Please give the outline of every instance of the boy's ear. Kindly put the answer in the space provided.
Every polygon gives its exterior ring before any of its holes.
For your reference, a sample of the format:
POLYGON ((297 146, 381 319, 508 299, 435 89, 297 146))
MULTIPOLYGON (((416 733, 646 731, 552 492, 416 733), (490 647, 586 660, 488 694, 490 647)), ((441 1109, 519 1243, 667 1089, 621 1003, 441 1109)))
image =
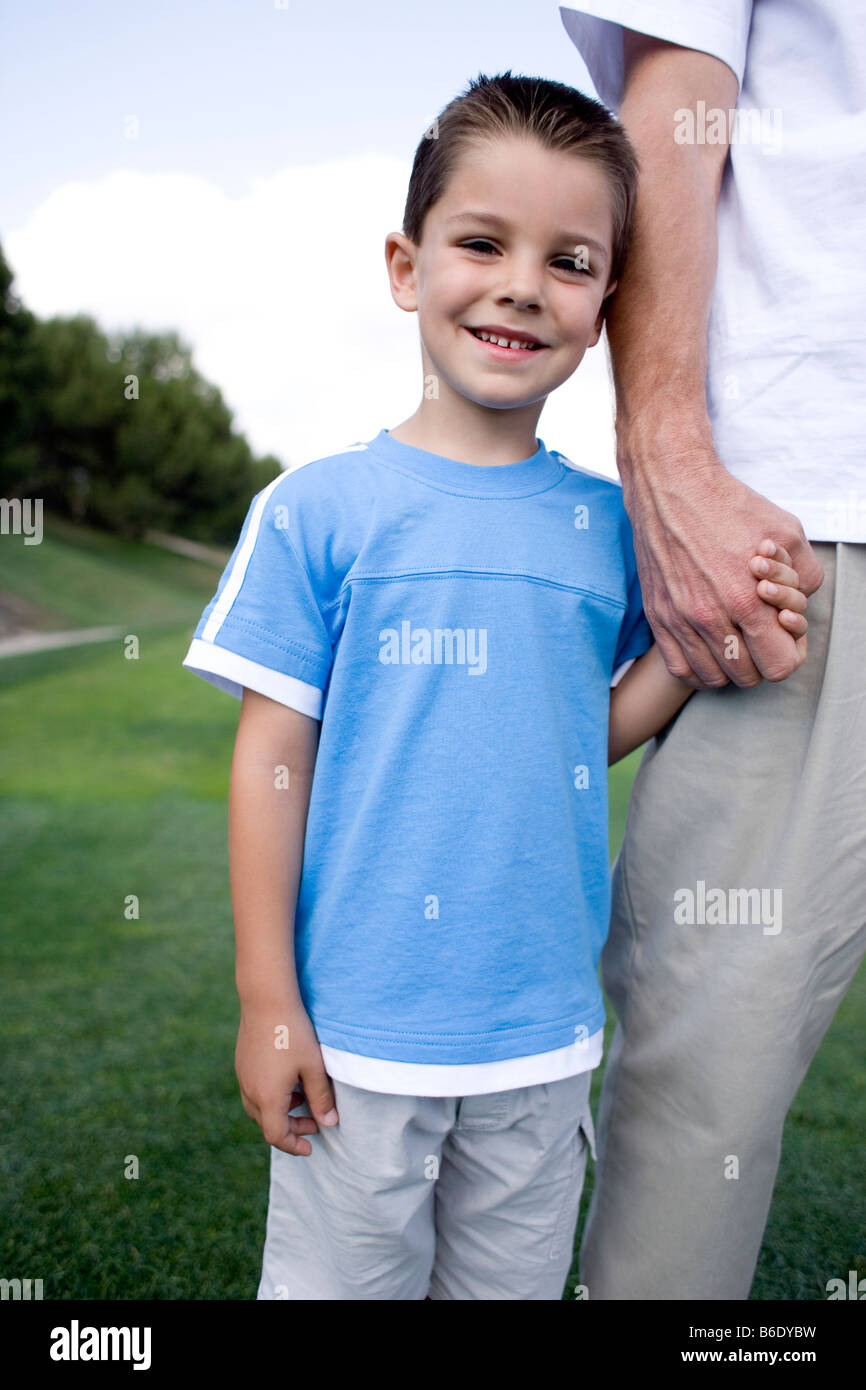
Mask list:
POLYGON ((417 253, 417 246, 401 232, 393 232, 388 234, 385 241, 385 255, 392 297, 397 305, 408 312, 417 311, 417 303, 415 261, 417 253))
POLYGON ((603 297, 602 303, 594 325, 593 336, 587 346, 590 347, 595 346, 599 340, 604 322, 605 314, 604 304, 613 293, 619 281, 614 280, 607 288, 603 297))

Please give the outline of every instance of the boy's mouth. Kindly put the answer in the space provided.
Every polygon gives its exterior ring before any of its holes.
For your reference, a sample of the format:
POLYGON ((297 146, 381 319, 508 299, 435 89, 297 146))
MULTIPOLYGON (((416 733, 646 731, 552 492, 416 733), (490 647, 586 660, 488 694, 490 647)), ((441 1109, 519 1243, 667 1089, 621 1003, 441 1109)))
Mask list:
POLYGON ((548 346, 532 335, 498 326, 486 327, 463 326, 476 340, 487 344, 491 349, 515 356, 525 356, 544 349, 548 346))

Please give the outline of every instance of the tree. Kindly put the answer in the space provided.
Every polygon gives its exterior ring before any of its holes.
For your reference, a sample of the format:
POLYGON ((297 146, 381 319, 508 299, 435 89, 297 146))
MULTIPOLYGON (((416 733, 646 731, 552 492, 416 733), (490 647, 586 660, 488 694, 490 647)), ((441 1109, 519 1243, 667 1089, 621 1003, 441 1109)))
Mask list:
POLYGON ((275 456, 255 459, 245 438, 232 429, 232 415, 218 388, 205 380, 193 365, 191 351, 174 332, 150 335, 138 329, 107 339, 93 319, 83 315, 39 321, 11 293, 12 274, 0 251, 0 383, 0 484, 8 495, 41 496, 46 507, 130 537, 140 537, 149 526, 216 543, 234 543, 252 497, 282 468, 275 456))
POLYGON ((5 496, 23 495, 37 462, 38 450, 36 439, 37 403, 41 389, 41 359, 35 339, 37 320, 23 305, 13 290, 13 275, 0 246, 0 488, 5 496))

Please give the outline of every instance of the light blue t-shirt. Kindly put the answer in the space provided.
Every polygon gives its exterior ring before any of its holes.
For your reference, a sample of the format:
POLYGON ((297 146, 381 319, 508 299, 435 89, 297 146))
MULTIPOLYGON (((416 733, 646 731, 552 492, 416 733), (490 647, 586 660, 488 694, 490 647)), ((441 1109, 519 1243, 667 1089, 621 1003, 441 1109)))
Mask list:
POLYGON ((654 640, 642 608, 630 526, 618 483, 568 463, 538 440, 533 456, 505 467, 466 464, 406 445, 383 429, 374 439, 280 475, 253 500, 235 550, 200 621, 184 665, 238 698, 245 684, 321 720, 295 923, 296 963, 303 1000, 321 1044, 363 1057, 410 1063, 473 1064, 546 1053, 598 1032, 605 1018, 596 968, 610 918, 607 767, 609 688, 618 671, 654 640))

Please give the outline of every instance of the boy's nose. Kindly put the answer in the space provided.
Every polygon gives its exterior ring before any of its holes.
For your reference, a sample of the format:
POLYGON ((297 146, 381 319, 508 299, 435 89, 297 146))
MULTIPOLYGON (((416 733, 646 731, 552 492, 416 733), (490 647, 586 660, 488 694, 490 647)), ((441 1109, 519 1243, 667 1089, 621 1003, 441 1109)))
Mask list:
POLYGON ((541 293, 537 286, 532 286, 527 283, 512 282, 507 293, 503 293, 496 302, 504 304, 512 304, 521 309, 541 309, 542 305, 541 293))

